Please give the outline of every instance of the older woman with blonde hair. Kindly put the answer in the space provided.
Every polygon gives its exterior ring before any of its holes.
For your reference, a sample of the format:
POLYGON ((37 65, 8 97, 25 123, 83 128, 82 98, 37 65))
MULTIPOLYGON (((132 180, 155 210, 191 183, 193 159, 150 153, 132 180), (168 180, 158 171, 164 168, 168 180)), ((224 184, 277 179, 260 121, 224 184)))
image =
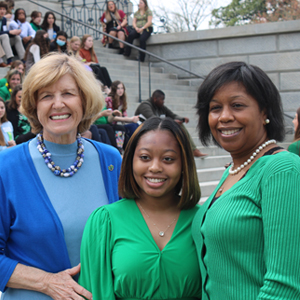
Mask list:
POLYGON ((0 156, 0 220, 0 291, 4 292, 3 299, 83 299, 92 299, 92 294, 79 285, 75 279, 80 270, 80 246, 83 229, 90 213, 102 205, 114 202, 119 199, 117 188, 121 159, 117 150, 109 146, 81 138, 80 133, 88 129, 103 107, 103 100, 100 88, 92 73, 87 71, 75 58, 60 54, 52 54, 45 57, 33 66, 26 78, 23 86, 22 107, 23 112, 29 119, 33 132, 38 134, 36 138, 3 152, 0 156))

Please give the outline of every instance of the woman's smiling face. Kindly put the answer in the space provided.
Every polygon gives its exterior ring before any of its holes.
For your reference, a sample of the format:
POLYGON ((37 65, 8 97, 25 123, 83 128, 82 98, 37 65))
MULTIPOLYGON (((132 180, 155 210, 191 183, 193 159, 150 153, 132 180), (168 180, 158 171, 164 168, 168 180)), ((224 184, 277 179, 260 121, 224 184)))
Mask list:
POLYGON ((265 127, 265 122, 266 116, 263 110, 261 111, 257 102, 252 96, 247 93, 243 84, 236 82, 231 82, 224 85, 216 91, 210 103, 208 120, 211 132, 218 144, 233 155, 246 155, 250 152, 267 139, 267 133, 265 127))
POLYGON ((133 159, 133 175, 140 189, 142 201, 153 200, 167 201, 167 199, 174 201, 175 195, 175 188, 181 177, 182 173, 181 151, 178 142, 172 133, 167 130, 157 130, 153 131, 150 131, 141 136, 136 147, 133 159))

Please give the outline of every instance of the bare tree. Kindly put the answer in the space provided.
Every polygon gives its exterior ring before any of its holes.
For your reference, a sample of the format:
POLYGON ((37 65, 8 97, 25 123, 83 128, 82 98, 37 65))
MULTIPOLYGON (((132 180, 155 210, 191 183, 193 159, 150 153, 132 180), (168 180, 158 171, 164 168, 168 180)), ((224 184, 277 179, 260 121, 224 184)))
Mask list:
POLYGON ((166 8, 163 4, 160 5, 154 9, 154 17, 159 19, 163 17, 166 21, 166 27, 169 32, 180 32, 187 31, 198 30, 201 24, 210 14, 213 6, 214 0, 177 0, 175 6, 166 8))

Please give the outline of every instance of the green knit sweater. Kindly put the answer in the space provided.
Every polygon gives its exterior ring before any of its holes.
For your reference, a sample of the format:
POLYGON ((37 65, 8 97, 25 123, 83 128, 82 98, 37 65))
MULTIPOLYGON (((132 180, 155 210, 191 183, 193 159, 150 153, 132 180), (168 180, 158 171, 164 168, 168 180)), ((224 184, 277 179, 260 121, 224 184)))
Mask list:
POLYGON ((226 191, 210 206, 213 197, 228 175, 228 168, 225 172, 219 184, 214 192, 197 213, 193 222, 192 230, 197 249, 202 279, 203 300, 249 300, 262 299, 285 300, 300 299, 300 179, 300 158, 289 152, 285 151, 272 155, 267 155, 258 159, 249 170, 245 176, 230 189, 226 191))

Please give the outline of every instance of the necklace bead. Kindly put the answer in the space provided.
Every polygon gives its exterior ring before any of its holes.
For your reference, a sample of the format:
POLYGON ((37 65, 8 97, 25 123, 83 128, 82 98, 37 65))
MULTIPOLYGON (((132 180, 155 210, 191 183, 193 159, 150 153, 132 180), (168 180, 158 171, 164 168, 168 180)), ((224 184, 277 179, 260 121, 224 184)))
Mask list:
POLYGON ((270 144, 275 144, 276 142, 277 141, 273 139, 264 143, 256 149, 250 157, 250 158, 246 160, 243 164, 240 165, 237 169, 233 170, 234 166, 234 163, 229 169, 229 174, 232 175, 236 175, 238 173, 245 167, 252 162, 259 152, 264 149, 264 148, 270 144))
POLYGON ((52 156, 50 152, 46 149, 42 133, 37 134, 37 148, 39 152, 40 152, 44 159, 44 161, 48 168, 52 171, 55 176, 65 177, 65 178, 73 176, 78 170, 82 165, 84 160, 84 145, 83 145, 80 133, 78 133, 76 139, 78 144, 77 155, 75 162, 68 168, 63 170, 52 161, 52 156))

